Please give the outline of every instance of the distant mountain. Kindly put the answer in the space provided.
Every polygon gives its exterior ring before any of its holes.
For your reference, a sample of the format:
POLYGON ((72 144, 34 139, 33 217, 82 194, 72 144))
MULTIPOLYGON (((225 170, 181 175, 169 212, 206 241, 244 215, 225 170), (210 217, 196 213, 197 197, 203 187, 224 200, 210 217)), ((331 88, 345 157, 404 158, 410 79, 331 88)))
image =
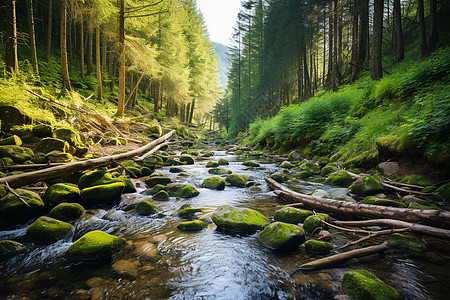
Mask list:
POLYGON ((228 60, 228 47, 222 44, 215 42, 214 43, 215 50, 219 58, 218 62, 218 66, 220 75, 219 79, 222 86, 224 90, 225 90, 228 78, 228 73, 230 66, 230 64, 228 60))

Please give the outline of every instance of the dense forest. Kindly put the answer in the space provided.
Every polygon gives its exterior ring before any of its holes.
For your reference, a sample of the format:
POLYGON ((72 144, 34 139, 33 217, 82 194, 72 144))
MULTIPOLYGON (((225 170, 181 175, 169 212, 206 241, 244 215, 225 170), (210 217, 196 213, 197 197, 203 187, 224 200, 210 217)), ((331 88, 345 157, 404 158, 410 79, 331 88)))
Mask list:
POLYGON ((448 159, 449 117, 448 91, 449 75, 449 6, 448 1, 398 1, 339 0, 329 1, 275 1, 252 0, 243 2, 230 53, 232 63, 226 94, 216 106, 216 118, 226 129, 230 137, 247 132, 247 142, 271 149, 285 151, 300 147, 308 156, 338 154, 335 159, 360 164, 374 163, 383 150, 388 157, 400 152, 421 153, 441 163, 448 159))
POLYGON ((162 116, 177 117, 183 122, 192 122, 193 118, 200 119, 204 113, 210 111, 221 92, 218 81, 217 59, 213 45, 210 41, 201 15, 196 8, 195 1, 189 0, 114 1, 106 0, 68 1, 36 1, 5 1, 0 9, 1 15, 6 17, 0 28, 2 36, 2 49, 0 67, 2 73, 11 80, 21 78, 31 85, 38 82, 47 89, 52 86, 63 91, 75 91, 87 98, 93 91, 95 103, 103 103, 107 100, 117 102, 116 116, 122 117, 126 108, 133 109, 139 104, 162 116))

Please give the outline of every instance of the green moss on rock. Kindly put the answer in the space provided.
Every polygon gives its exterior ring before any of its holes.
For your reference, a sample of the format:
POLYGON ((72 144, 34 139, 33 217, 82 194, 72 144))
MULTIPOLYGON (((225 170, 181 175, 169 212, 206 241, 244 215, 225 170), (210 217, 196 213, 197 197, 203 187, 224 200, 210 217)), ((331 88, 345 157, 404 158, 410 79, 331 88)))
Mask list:
POLYGON ((152 187, 156 186, 157 184, 166 185, 173 182, 169 177, 163 176, 151 176, 145 179, 145 181, 146 185, 151 188, 152 187))
POLYGON ((289 178, 286 174, 277 172, 270 174, 270 177, 276 181, 280 183, 282 183, 286 182, 289 178))
POLYGON ((36 124, 32 129, 33 134, 38 137, 40 138, 51 137, 53 136, 53 130, 51 126, 46 124, 36 124))
POLYGON ((183 231, 200 231, 207 227, 207 224, 204 222, 200 220, 195 220, 191 221, 183 222, 177 225, 177 228, 183 231))
POLYGON ((217 162, 213 161, 208 161, 206 164, 206 168, 215 168, 219 166, 219 165, 217 162))
POLYGON ((396 178, 396 181, 399 182, 407 184, 423 186, 427 186, 431 185, 431 183, 426 177, 421 175, 417 175, 413 174, 414 175, 406 175, 402 177, 396 178))
POLYGON ((212 221, 216 224, 218 229, 228 232, 243 233, 252 233, 262 228, 268 223, 268 219, 260 213, 254 210, 246 208, 236 208, 226 205, 217 208, 215 212, 212 215, 212 221))
POLYGON ((49 213, 48 216, 61 221, 66 221, 64 222, 75 220, 79 218, 84 215, 85 211, 85 209, 80 204, 76 203, 61 203, 53 208, 49 213))
POLYGON ((104 205, 114 205, 120 202, 121 196, 125 188, 125 183, 121 182, 117 182, 103 185, 98 185, 86 188, 81 191, 81 200, 86 206, 93 207, 104 205))
POLYGON ((31 219, 35 217, 40 216, 43 211, 44 207, 44 203, 41 198, 37 193, 23 189, 15 189, 15 192, 22 197, 23 200, 28 203, 29 206, 27 206, 16 196, 10 193, 0 202, 0 216, 7 219, 14 224, 22 223, 31 219))
POLYGON ((309 163, 307 162, 300 165, 300 171, 308 171, 312 174, 320 174, 320 169, 319 165, 313 163, 309 163))
POLYGON ((339 171, 339 170, 336 166, 332 165, 328 165, 324 166, 321 170, 321 175, 324 176, 328 176, 328 175, 337 171, 339 171))
POLYGON ((45 157, 48 160, 55 163, 66 163, 72 161, 73 157, 70 153, 61 152, 61 151, 54 150, 46 154, 45 157))
POLYGON ((381 206, 396 207, 401 208, 405 208, 408 206, 403 202, 402 202, 391 200, 380 198, 373 196, 368 196, 361 202, 364 204, 377 205, 381 206))
POLYGON ((165 189, 169 194, 172 197, 191 198, 197 196, 200 192, 197 190, 192 186, 187 184, 171 183, 167 185, 165 189))
POLYGON ((239 174, 231 174, 226 177, 226 183, 227 181, 230 185, 238 187, 245 187, 248 182, 248 180, 246 176, 239 174))
POLYGON ((70 237, 73 233, 74 228, 71 224, 49 217, 42 216, 39 218, 28 227, 25 236, 25 238, 34 242, 42 244, 51 244, 63 239, 70 237))
POLYGON ((208 170, 208 173, 215 175, 223 175, 232 174, 232 171, 230 170, 219 168, 213 168, 208 170))
POLYGON ((12 145, 3 145, 5 146, 0 146, 0 157, 8 157, 12 159, 15 163, 23 163, 23 162, 31 159, 34 157, 34 153, 31 149, 24 147, 12 145))
POLYGON ((297 248, 303 242, 305 238, 305 234, 303 229, 296 225, 279 222, 274 222, 265 227, 258 235, 261 240, 269 247, 273 249, 282 250, 289 250, 297 248))
POLYGON ((409 249, 413 250, 420 251, 426 250, 426 246, 427 244, 423 238, 419 244, 419 242, 416 238, 408 235, 398 233, 394 233, 390 235, 389 235, 387 240, 388 240, 390 245, 393 246, 409 249))
POLYGON ((371 176, 361 176, 363 177, 357 179, 350 187, 349 189, 351 192, 360 196, 366 196, 373 195, 384 192, 384 187, 379 180, 371 176))
POLYGON ((226 159, 222 158, 218 160, 218 164, 221 165, 229 165, 229 163, 226 159))
POLYGON ((124 239, 117 237, 101 231, 96 230, 89 232, 84 235, 68 248, 66 255, 69 258, 75 260, 88 260, 107 259, 111 258, 114 254, 122 249, 126 243, 124 239))
POLYGON ((215 190, 224 190, 226 183, 225 185, 225 181, 223 178, 216 176, 214 177, 210 177, 205 179, 202 184, 202 187, 215 190))
POLYGON ((443 200, 448 201, 450 200, 450 183, 448 183, 441 186, 436 190, 436 194, 443 199, 443 200))
POLYGON ((181 218, 189 218, 193 217, 195 213, 200 212, 202 212, 202 210, 197 208, 193 208, 188 204, 184 204, 177 210, 175 214, 179 216, 181 218))
POLYGON ((355 300, 400 300, 401 298, 400 294, 396 290, 390 286, 384 283, 372 273, 368 271, 364 270, 353 270, 346 272, 343 276, 342 287, 344 292, 355 300))
POLYGON ((62 203, 67 202, 71 203, 74 202, 79 202, 81 199, 79 187, 75 185, 70 183, 58 183, 52 185, 48 187, 43 197, 46 204, 52 208, 62 203))
POLYGON ((0 166, 9 166, 14 165, 14 161, 9 157, 3 157, 1 158, 0 159, 0 166))
POLYGON ((74 146, 79 143, 80 143, 80 138, 78 132, 72 129, 66 128, 59 128, 54 131, 54 136, 59 139, 63 140, 67 142, 71 145, 74 146))
POLYGON ((327 214, 319 213, 315 214, 317 215, 312 215, 306 218, 303 224, 303 229, 308 233, 313 233, 318 228, 322 228, 325 226, 324 225, 321 221, 321 220, 328 221, 329 217, 327 214))
POLYGON ((0 141, 0 145, 11 145, 22 146, 22 140, 17 135, 13 135, 11 136, 10 136, 1 140, 0 141))
POLYGON ((169 172, 172 173, 179 173, 183 172, 183 169, 178 167, 170 167, 169 172))
POLYGON ((42 152, 44 153, 48 153, 54 151, 67 152, 69 149, 69 144, 65 141, 61 139, 53 138, 43 138, 39 143, 37 149, 42 152))
POLYGON ((18 254, 24 251, 26 248, 24 245, 18 242, 10 240, 3 240, 1 241, 0 242, 0 261, 1 261, 8 258, 18 254))
POLYGON ((305 179, 309 177, 310 177, 311 173, 310 175, 310 172, 306 171, 302 171, 297 173, 293 176, 296 178, 301 179, 305 179))
POLYGON ((328 243, 328 242, 311 239, 305 242, 305 249, 307 253, 323 255, 328 254, 333 248, 332 244, 328 243))
POLYGON ((162 190, 160 190, 160 191, 153 195, 152 199, 160 201, 165 201, 169 200, 170 196, 166 191, 162 190))
POLYGON ((21 140, 25 143, 34 143, 39 142, 39 138, 35 136, 32 130, 32 126, 30 125, 17 125, 19 126, 14 126, 11 128, 11 132, 15 135, 19 136, 21 140))
POLYGON ((341 170, 330 174, 325 182, 325 184, 333 185, 337 186, 346 187, 350 186, 352 183, 352 178, 350 174, 346 171, 345 170, 341 170))
POLYGON ((194 160, 191 156, 187 155, 182 155, 179 160, 184 163, 187 164, 194 164, 194 160))
POLYGON ((277 210, 274 215, 274 220, 281 222, 290 223, 294 224, 303 223, 307 217, 313 215, 313 212, 308 210, 299 209, 292 207, 284 207, 282 208, 277 210))
POLYGON ((162 210, 157 206, 145 200, 143 200, 136 205, 135 211, 139 214, 145 216, 146 216, 158 213, 158 212, 162 210))
POLYGON ((117 182, 122 182, 122 180, 117 178, 113 178, 112 175, 108 172, 104 170, 96 170, 92 171, 89 171, 82 175, 79 180, 78 183, 80 190, 98 185, 102 185, 117 182))
POLYGON ((295 165, 288 161, 283 161, 279 166, 279 167, 287 169, 290 169, 295 167, 295 165))
POLYGON ((248 167, 258 167, 261 165, 257 163, 252 161, 246 161, 241 164, 248 167))

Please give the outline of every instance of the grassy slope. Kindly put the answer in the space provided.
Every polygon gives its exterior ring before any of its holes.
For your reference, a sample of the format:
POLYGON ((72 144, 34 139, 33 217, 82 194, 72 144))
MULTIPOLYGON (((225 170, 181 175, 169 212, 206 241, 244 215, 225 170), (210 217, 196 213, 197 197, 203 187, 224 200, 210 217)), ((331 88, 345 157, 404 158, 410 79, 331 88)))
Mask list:
POLYGON ((402 63, 395 68, 392 75, 386 75, 379 81, 371 81, 367 74, 351 85, 342 86, 338 92, 324 92, 305 102, 292 105, 283 109, 275 116, 267 120, 258 120, 250 125, 249 134, 244 142, 283 152, 293 149, 300 149, 305 156, 324 155, 331 156, 333 160, 343 162, 344 166, 372 167, 377 161, 393 158, 398 159, 406 158, 410 160, 415 159, 448 166, 450 154, 450 48, 445 48, 435 52, 432 56, 420 63, 412 61, 402 63))

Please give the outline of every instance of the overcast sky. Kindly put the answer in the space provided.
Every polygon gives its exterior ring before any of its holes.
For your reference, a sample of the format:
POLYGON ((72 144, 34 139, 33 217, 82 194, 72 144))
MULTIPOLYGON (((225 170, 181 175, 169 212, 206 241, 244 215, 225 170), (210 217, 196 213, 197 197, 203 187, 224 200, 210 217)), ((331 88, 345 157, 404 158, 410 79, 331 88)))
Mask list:
POLYGON ((197 0, 197 5, 202 13, 207 26, 211 41, 220 43, 225 45, 229 45, 229 42, 232 35, 233 29, 236 25, 237 16, 240 6, 240 0, 197 0))

